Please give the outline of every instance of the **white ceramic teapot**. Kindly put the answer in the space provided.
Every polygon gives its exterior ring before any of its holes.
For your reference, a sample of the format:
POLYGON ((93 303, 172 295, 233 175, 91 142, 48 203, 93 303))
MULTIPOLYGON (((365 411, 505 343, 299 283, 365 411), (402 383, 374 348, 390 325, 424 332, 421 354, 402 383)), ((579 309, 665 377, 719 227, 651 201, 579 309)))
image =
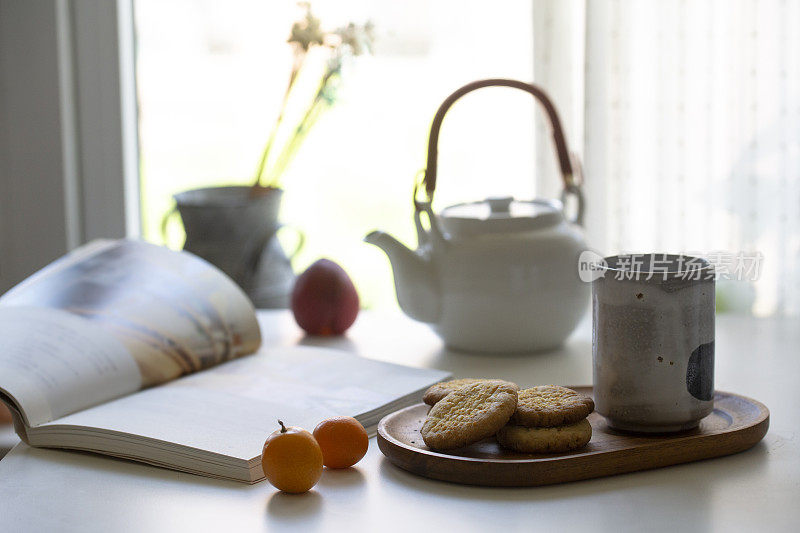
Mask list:
POLYGON ((536 86, 515 80, 489 79, 470 83, 450 95, 439 108, 431 127, 427 165, 423 182, 427 198, 417 200, 417 186, 414 191, 415 221, 419 243, 418 250, 412 251, 386 233, 374 230, 364 240, 379 247, 387 253, 392 264, 398 301, 402 310, 412 318, 429 323, 450 348, 481 352, 523 352, 543 350, 559 346, 575 328, 588 307, 589 284, 583 283, 578 277, 578 257, 586 248, 581 232, 565 219, 562 202, 555 200, 518 201, 511 198, 494 198, 447 207, 437 216, 431 208, 436 181, 438 136, 444 115, 453 103, 466 93, 486 86, 505 86, 528 91, 543 105, 551 124, 564 185, 563 202, 567 195, 575 195, 577 203, 575 222, 580 223, 583 210, 583 199, 556 111, 546 94, 536 86), (426 231, 422 223, 423 212, 431 227, 426 231))

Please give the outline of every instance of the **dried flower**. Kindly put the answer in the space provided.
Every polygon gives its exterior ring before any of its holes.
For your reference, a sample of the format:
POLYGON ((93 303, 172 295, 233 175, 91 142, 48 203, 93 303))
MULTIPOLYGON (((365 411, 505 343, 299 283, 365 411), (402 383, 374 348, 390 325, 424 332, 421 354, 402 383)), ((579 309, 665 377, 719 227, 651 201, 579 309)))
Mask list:
POLYGON ((350 50, 353 56, 358 56, 367 53, 372 53, 372 44, 374 40, 374 27, 371 21, 360 26, 351 22, 347 26, 335 30, 335 33, 341 37, 341 45, 350 47, 350 50))
POLYGON ((311 46, 315 44, 320 45, 324 44, 325 35, 321 28, 320 20, 312 14, 310 4, 306 2, 302 2, 298 4, 305 8, 305 15, 304 19, 296 22, 292 25, 290 37, 287 42, 291 43, 295 43, 301 47, 303 51, 308 51, 311 46))
POLYGON ((360 26, 352 22, 343 27, 329 32, 322 31, 320 20, 313 15, 310 4, 302 1, 299 5, 305 9, 305 17, 293 24, 288 42, 294 46, 294 58, 289 80, 280 111, 261 156, 255 178, 254 191, 259 188, 262 180, 266 175, 267 187, 274 186, 289 164, 310 129, 325 109, 335 104, 343 64, 348 57, 353 57, 372 52, 374 37, 374 26, 370 21, 360 26), (316 92, 304 114, 272 164, 268 165, 273 144, 279 129, 282 124, 285 111, 299 73, 303 67, 309 50, 317 45, 329 49, 330 55, 316 92))

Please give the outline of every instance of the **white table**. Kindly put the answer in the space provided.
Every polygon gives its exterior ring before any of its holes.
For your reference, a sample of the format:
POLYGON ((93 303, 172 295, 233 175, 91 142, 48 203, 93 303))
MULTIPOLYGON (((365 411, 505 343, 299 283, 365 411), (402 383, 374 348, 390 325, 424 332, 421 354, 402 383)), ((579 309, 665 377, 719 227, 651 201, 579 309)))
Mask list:
MULTIPOLYGON (((190 475, 85 453, 37 449, 19 443, 0 463, 0 531, 203 531, 312 530, 467 531, 482 529, 500 532, 537 529, 565 530, 786 531, 800 529, 800 388, 796 387, 800 371, 800 321, 722 316, 717 321, 717 388, 757 398, 771 409, 771 427, 765 439, 753 449, 737 455, 656 470, 555 486, 524 489, 502 489, 461 486, 419 478, 398 469, 383 458, 373 438, 367 456, 351 471, 326 471, 316 489, 304 495, 284 495, 265 482, 251 486, 190 475)), ((400 316, 363 313, 347 337, 323 342, 304 339, 287 312, 268 312, 263 314, 265 344, 326 344, 375 358, 450 370, 457 376, 497 376, 525 384, 558 383, 591 384, 591 347, 588 321, 559 352, 526 356, 482 356, 447 352, 429 330, 400 316)))

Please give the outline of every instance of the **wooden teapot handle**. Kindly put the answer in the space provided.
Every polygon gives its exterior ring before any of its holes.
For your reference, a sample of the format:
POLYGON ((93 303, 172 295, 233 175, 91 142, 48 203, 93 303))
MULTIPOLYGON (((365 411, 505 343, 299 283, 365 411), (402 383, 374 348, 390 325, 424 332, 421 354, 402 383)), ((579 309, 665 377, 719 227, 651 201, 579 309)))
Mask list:
POLYGON ((448 96, 439 108, 433 120, 430 132, 427 157, 427 162, 423 182, 426 193, 428 206, 432 201, 436 185, 438 152, 438 140, 441 127, 445 114, 458 99, 468 93, 481 88, 491 86, 504 86, 518 89, 528 92, 540 102, 546 113, 552 128, 554 141, 564 185, 564 196, 568 193, 578 195, 579 209, 578 219, 579 224, 582 213, 582 198, 578 183, 575 178, 568 148, 558 114, 550 99, 542 89, 532 84, 516 80, 499 78, 478 80, 465 85, 448 96))

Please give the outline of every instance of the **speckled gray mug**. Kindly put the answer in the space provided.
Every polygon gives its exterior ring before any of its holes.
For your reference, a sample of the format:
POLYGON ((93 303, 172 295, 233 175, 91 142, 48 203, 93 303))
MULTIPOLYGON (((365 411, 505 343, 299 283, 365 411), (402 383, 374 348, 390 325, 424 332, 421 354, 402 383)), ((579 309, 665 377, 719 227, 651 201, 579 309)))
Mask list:
POLYGON ((713 266, 703 259, 688 256, 665 254, 631 254, 608 257, 595 267, 597 276, 592 283, 594 399, 597 411, 606 418, 611 427, 622 430, 642 432, 675 432, 693 428, 712 411, 714 390, 715 286, 713 266))

